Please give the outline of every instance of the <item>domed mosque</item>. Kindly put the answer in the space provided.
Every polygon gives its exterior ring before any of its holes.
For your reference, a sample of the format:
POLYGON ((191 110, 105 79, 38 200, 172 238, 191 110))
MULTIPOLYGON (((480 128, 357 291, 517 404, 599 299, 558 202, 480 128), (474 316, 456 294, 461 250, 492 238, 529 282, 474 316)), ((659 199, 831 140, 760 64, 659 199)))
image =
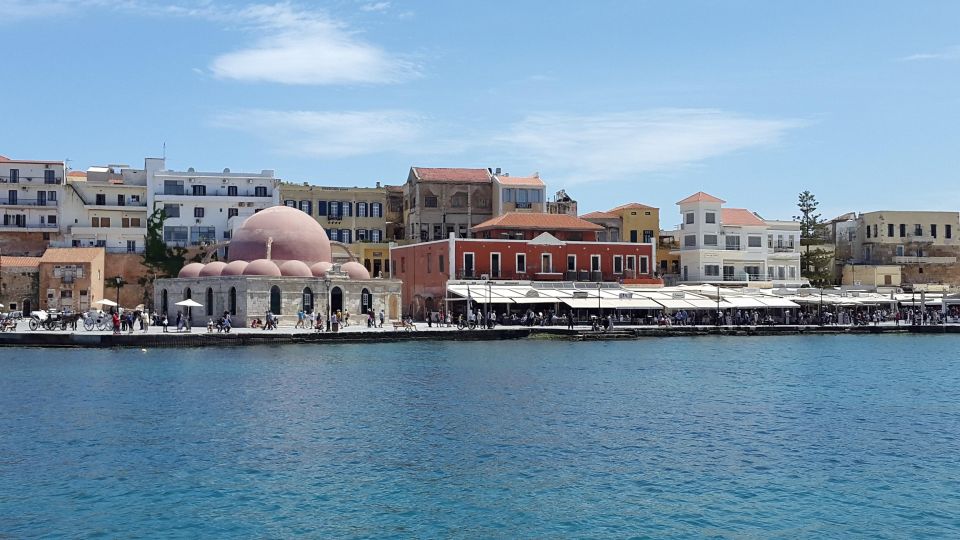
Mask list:
POLYGON ((255 213, 234 230, 226 250, 228 260, 186 264, 175 278, 157 279, 154 286, 155 304, 173 322, 178 311, 187 311, 191 316, 193 326, 198 326, 229 311, 234 326, 247 326, 254 318, 263 320, 268 311, 278 316, 282 325, 294 325, 299 309, 326 317, 329 311, 345 310, 353 316, 364 315, 372 310, 378 316, 381 310, 388 319, 399 319, 401 302, 401 281, 379 277, 373 278, 365 267, 356 261, 344 244, 330 241, 323 227, 309 215, 295 208, 284 206, 274 206, 255 213), (333 247, 341 248, 350 261, 342 264, 333 263, 333 247), (189 298, 199 303, 204 307, 184 308, 175 304, 189 298))

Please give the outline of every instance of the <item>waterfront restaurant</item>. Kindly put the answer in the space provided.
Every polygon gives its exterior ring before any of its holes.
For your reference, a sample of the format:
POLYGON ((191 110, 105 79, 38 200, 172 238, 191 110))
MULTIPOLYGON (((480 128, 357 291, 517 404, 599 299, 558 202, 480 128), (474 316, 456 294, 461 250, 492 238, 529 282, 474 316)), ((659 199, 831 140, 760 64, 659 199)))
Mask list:
POLYGON ((347 311, 354 316, 384 312, 386 319, 399 319, 402 294, 400 281, 392 279, 372 278, 364 266, 354 260, 341 264, 332 264, 331 253, 333 246, 350 253, 338 242, 330 242, 323 228, 312 217, 297 209, 275 205, 247 218, 234 232, 227 248, 227 261, 186 264, 176 278, 158 279, 154 285, 155 304, 173 323, 180 308, 176 303, 190 298, 204 306, 187 310, 196 326, 229 311, 235 326, 247 326, 255 318, 263 320, 268 311, 280 318, 281 324, 293 324, 299 310, 318 313, 322 317, 338 310, 347 311))

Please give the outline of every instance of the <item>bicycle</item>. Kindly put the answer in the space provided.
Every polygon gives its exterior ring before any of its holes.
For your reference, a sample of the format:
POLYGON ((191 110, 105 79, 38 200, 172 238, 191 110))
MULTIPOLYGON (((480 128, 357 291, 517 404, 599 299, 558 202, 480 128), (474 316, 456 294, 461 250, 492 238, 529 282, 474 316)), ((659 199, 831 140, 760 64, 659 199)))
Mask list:
POLYGON ((107 317, 103 314, 94 315, 88 315, 84 320, 84 329, 91 332, 95 327, 98 331, 105 331, 112 325, 112 321, 108 322, 107 317))
POLYGON ((475 320, 464 321, 462 317, 459 317, 457 323, 457 327, 459 330, 463 330, 468 327, 470 330, 476 330, 477 324, 475 320))

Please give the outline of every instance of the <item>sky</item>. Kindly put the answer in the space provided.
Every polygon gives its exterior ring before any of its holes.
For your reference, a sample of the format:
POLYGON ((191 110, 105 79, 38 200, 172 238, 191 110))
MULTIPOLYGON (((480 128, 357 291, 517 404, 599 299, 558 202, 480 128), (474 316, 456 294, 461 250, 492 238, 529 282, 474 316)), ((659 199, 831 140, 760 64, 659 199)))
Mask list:
POLYGON ((562 188, 578 201, 581 214, 633 201, 660 207, 664 228, 679 220, 675 202, 701 189, 772 220, 793 218, 799 191, 813 191, 825 219, 853 210, 960 210, 960 39, 958 2, 810 1, 463 1, 346 0, 270 3, 207 0, 175 2, 132 0, 0 0, 0 28, 6 80, 0 85, 1 155, 22 159, 68 159, 73 170, 116 162, 142 168, 143 158, 166 154, 168 169, 273 171, 286 181, 345 186, 404 183, 410 167, 498 167, 514 175, 541 174, 550 195, 562 188))

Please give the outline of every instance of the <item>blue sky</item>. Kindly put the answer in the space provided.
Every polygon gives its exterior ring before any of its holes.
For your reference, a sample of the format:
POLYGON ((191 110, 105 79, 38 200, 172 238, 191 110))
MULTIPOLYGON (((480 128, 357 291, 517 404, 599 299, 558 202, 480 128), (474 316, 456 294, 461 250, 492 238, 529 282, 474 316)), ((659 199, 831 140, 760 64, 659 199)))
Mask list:
POLYGON ((0 134, 0 154, 21 158, 70 159, 72 168, 117 162, 140 166, 145 156, 159 156, 165 141, 170 168, 273 170, 284 180, 336 185, 403 183, 409 166, 500 167, 518 176, 538 171, 552 190, 565 187, 587 212, 634 200, 663 208, 664 226, 672 225, 676 201, 700 189, 771 218, 791 218, 801 189, 815 192, 825 218, 851 210, 906 209, 957 210, 960 120, 960 2, 555 2, 351 0, 293 3, 242 3, 213 0, 173 3, 132 0, 0 0, 6 81, 0 88, 5 128, 0 134))

